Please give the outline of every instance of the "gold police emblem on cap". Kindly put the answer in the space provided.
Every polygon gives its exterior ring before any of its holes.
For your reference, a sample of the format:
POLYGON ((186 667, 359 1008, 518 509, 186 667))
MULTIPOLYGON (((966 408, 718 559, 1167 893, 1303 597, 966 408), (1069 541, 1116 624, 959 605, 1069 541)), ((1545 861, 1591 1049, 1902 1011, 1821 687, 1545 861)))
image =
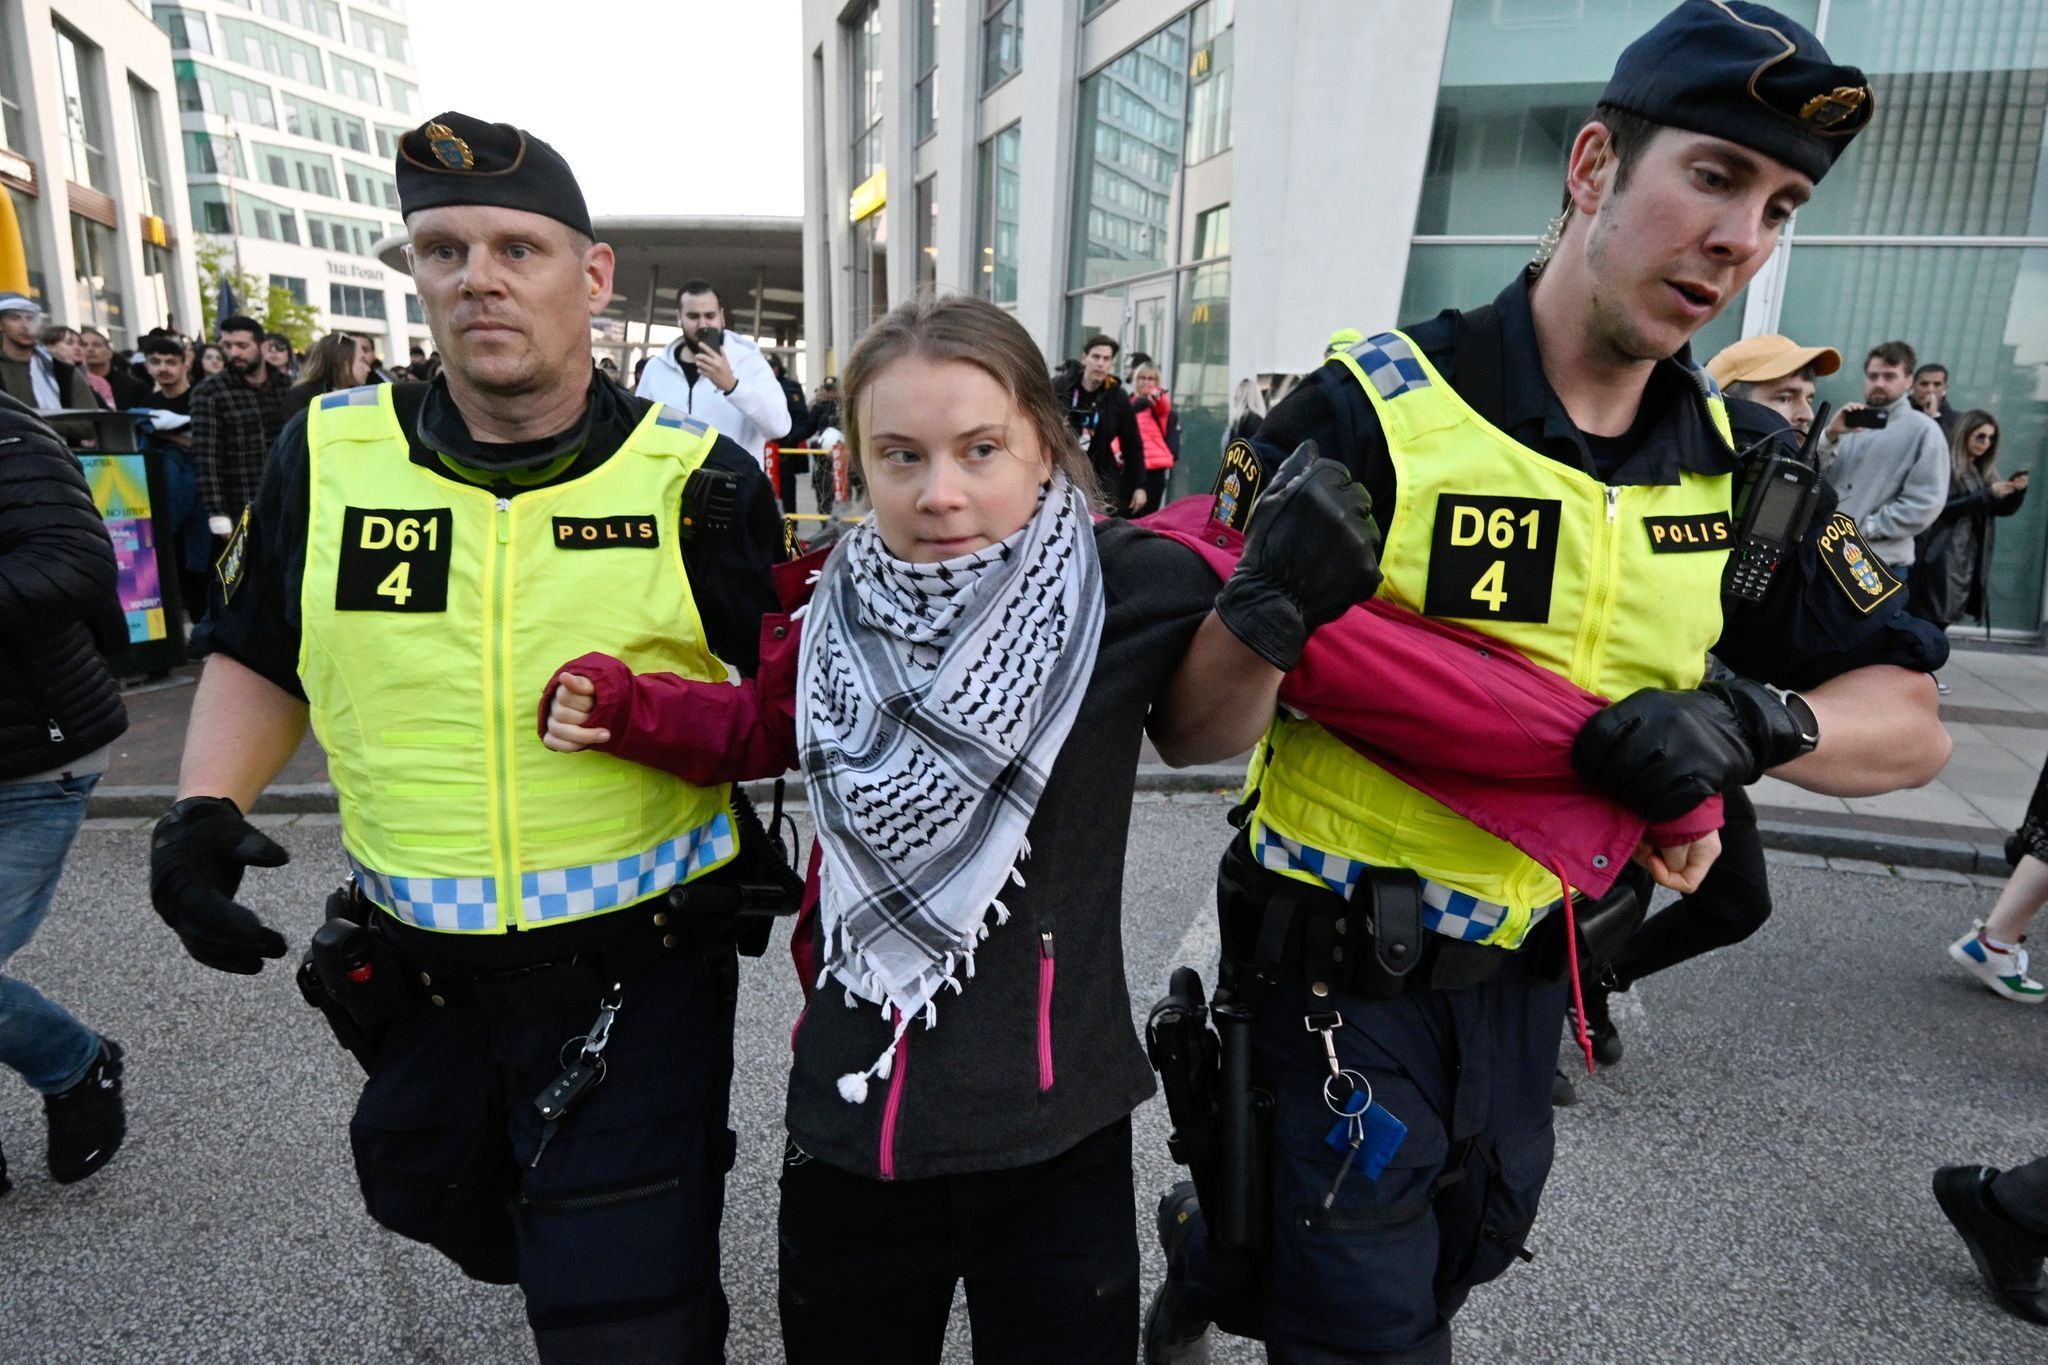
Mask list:
POLYGON ((471 149, 467 143, 445 124, 434 122, 428 124, 423 131, 423 135, 436 159, 449 171, 472 170, 475 163, 471 149))
POLYGON ((1799 119, 1823 131, 1833 130, 1856 114, 1870 97, 1867 87, 1843 87, 1812 97, 1799 111, 1799 119))

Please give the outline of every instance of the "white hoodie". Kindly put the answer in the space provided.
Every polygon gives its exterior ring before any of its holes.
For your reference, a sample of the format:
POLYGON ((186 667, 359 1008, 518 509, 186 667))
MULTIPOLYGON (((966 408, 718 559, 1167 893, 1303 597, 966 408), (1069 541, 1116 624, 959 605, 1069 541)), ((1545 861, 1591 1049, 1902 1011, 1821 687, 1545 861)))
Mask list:
POLYGON ((757 345, 727 329, 723 334, 723 352, 734 373, 735 385, 731 394, 722 393, 700 370, 691 384, 677 356, 684 344, 680 338, 648 361, 635 390, 638 397, 657 401, 688 414, 745 447, 758 462, 763 462, 766 441, 783 438, 791 428, 787 397, 757 345))

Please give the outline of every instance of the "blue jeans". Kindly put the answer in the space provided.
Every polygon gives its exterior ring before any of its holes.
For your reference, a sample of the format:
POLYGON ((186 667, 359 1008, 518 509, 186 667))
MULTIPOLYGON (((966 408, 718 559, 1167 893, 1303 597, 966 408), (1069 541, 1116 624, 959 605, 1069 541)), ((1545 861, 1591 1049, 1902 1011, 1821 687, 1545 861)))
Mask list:
MULTIPOLYGON (((32 937, 51 901, 66 857, 83 822, 89 796, 101 775, 93 774, 58 781, 0 784, 0 967, 32 937)), ((100 1048, 100 1037, 28 984, 0 973, 0 1061, 20 1073, 32 1088, 46 1095, 60 1093, 81 1081, 100 1048)))

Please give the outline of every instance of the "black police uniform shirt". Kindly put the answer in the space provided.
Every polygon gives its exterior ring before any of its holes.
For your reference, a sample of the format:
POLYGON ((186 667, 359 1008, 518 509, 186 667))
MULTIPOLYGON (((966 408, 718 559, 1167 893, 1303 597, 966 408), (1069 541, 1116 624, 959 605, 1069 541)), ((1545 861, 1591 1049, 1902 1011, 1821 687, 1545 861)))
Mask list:
MULTIPOLYGON (((306 697, 297 674, 301 627, 300 600, 306 557, 309 464, 305 414, 300 414, 281 431, 254 504, 235 588, 225 595, 216 574, 210 613, 194 637, 195 653, 222 651, 302 701, 306 697)), ((737 475, 740 488, 736 525, 682 542, 684 565, 711 650, 721 660, 751 677, 758 663, 760 618, 780 609, 768 566, 784 557, 785 538, 780 509, 758 463, 740 445, 721 434, 704 461, 704 468, 737 475)), ((489 445, 489 458, 539 467, 576 451, 575 458, 552 479, 521 485, 498 475, 484 486, 501 498, 579 477, 598 467, 621 446, 653 405, 626 392, 594 371, 584 418, 568 431, 533 442, 489 445)), ((394 409, 409 442, 411 461, 453 482, 470 482, 447 467, 442 455, 459 463, 485 448, 470 435, 442 380, 394 386, 394 409)), ((564 659, 582 650, 565 647, 564 659)))
MULTIPOLYGON (((1402 330, 1467 403, 1498 428, 1531 449, 1615 485, 1676 484, 1682 469, 1708 475, 1734 474, 1741 462, 1713 426, 1687 349, 1654 365, 1636 421, 1621 437, 1589 436, 1576 428, 1541 370, 1525 274, 1501 292, 1490 311, 1498 325, 1498 374, 1459 376, 1457 356, 1481 354, 1483 317, 1449 312, 1402 330)), ((1907 612, 1903 585, 1874 605, 1843 563, 1841 538, 1824 535, 1838 520, 1835 494, 1823 480, 1813 518, 1796 554, 1781 564, 1762 602, 1724 601, 1723 633, 1712 653, 1737 674, 1797 691, 1860 667, 1887 663, 1930 673, 1947 660, 1946 634, 1907 612)), ((1324 456, 1343 460, 1368 491, 1384 538, 1395 502, 1395 471, 1371 403, 1347 368, 1327 362, 1273 408, 1251 444, 1268 476, 1302 440, 1315 440, 1324 456)), ((1728 402, 1738 449, 1769 431, 1787 429, 1782 417, 1759 404, 1728 402)))

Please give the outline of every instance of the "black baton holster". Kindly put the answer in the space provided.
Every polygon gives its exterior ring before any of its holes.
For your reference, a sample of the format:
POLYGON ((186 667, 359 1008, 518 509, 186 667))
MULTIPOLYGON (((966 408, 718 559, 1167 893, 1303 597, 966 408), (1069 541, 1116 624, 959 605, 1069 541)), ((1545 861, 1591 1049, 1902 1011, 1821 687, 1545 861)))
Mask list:
POLYGON ((1204 1004, 1203 984, 1195 969, 1183 966, 1174 970, 1167 995, 1153 1008, 1145 1026, 1148 1056, 1159 1074, 1173 1127, 1168 1146, 1175 1161, 1188 1167, 1206 1215, 1211 1272, 1216 1288, 1236 1291, 1255 1285, 1267 1250, 1271 1096, 1254 1088, 1251 1079, 1251 1012, 1219 991, 1213 1011, 1204 1004))
POLYGON ((338 1042, 368 1071, 386 1030, 392 1023, 416 1007, 417 1002, 400 980, 401 971, 385 946, 368 930, 368 906, 352 879, 327 897, 327 919, 315 934, 295 976, 302 997, 322 1013, 338 1042))

